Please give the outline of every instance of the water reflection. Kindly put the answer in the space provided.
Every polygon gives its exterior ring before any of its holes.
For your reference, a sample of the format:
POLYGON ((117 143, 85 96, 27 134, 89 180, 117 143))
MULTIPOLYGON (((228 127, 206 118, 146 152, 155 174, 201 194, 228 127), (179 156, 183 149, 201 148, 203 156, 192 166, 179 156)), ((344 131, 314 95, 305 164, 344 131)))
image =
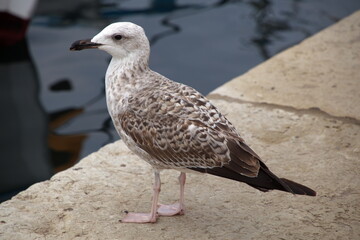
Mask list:
POLYGON ((105 144, 118 139, 107 112, 104 93, 104 75, 110 56, 98 51, 83 52, 74 54, 68 51, 70 44, 75 40, 93 36, 102 28, 112 22, 119 21, 132 21, 144 27, 152 45, 151 67, 172 79, 193 86, 205 94, 236 76, 241 74, 282 50, 295 44, 355 10, 360 8, 360 1, 352 0, 343 0, 340 6, 337 0, 294 0, 290 1, 272 0, 201 0, 197 1, 185 0, 172 1, 150 0, 133 1, 97 0, 40 0, 28 32, 28 41, 23 40, 19 45, 1 50, 1 110, 7 113, 0 121, 2 126, 1 145, 0 195, 21 189, 35 182, 49 178, 54 173, 65 169, 76 163, 80 158, 89 154, 105 144))
MULTIPOLYGON (((256 45, 264 59, 268 59, 271 55, 269 52, 268 47, 271 43, 273 38, 275 37, 277 32, 284 31, 288 31, 292 30, 289 24, 290 23, 289 19, 274 18, 271 13, 272 11, 272 3, 268 0, 260 0, 256 1, 252 1, 248 3, 257 11, 253 15, 256 25, 256 36, 251 39, 252 43, 256 45)), ((288 17, 293 17, 295 14, 289 14, 288 17)), ((296 13, 296 7, 294 11, 296 13)))

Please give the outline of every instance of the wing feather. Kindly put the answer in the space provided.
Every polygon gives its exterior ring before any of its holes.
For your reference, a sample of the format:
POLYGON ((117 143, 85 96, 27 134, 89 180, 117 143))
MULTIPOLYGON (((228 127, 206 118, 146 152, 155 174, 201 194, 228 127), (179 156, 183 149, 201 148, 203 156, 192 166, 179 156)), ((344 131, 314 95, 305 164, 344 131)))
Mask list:
POLYGON ((167 168, 212 168, 225 166, 229 167, 240 174, 251 177, 256 177, 258 173, 260 165, 258 156, 244 143, 242 138, 236 133, 235 129, 229 121, 203 96, 192 88, 183 85, 172 92, 170 87, 166 92, 158 93, 155 87, 153 88, 151 97, 141 95, 150 91, 143 91, 133 98, 126 111, 118 116, 121 127, 125 134, 133 140, 137 146, 149 154, 156 163, 154 164, 167 168))

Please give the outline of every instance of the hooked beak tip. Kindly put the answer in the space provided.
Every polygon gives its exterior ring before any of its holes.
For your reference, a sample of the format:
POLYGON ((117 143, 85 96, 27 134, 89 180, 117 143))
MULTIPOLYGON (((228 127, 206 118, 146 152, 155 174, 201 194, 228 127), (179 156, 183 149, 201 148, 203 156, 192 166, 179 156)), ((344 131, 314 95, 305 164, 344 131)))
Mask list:
POLYGON ((78 40, 71 44, 70 49, 72 51, 79 51, 85 49, 90 49, 97 48, 102 45, 102 44, 91 42, 91 39, 88 39, 84 40, 78 40))

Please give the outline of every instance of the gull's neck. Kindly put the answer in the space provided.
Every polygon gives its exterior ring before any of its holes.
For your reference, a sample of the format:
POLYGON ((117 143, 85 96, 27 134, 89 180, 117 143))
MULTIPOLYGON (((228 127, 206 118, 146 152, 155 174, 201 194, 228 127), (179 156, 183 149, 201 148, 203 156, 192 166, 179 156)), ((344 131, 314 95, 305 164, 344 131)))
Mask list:
POLYGON ((148 58, 140 58, 134 59, 128 58, 119 58, 113 57, 108 67, 106 74, 105 87, 106 85, 106 96, 109 112, 112 117, 117 114, 121 113, 126 110, 127 104, 126 99, 135 92, 139 91, 139 89, 145 85, 147 81, 146 75, 151 71, 148 66, 148 58))
POLYGON ((120 81, 124 84, 130 84, 139 78, 139 76, 150 70, 148 64, 148 57, 145 56, 141 57, 131 55, 123 58, 115 57, 112 58, 107 70, 106 75, 106 79, 107 83, 120 81))

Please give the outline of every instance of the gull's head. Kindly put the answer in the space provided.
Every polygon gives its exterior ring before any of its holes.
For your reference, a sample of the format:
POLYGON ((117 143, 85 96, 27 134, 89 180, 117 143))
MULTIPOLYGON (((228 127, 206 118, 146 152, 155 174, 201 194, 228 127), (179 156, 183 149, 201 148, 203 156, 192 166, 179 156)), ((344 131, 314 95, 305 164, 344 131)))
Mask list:
POLYGON ((150 49, 149 42, 142 27, 130 22, 118 22, 110 25, 105 28, 99 33, 91 39, 83 40, 79 40, 75 42, 71 45, 70 50, 79 50, 97 48, 103 50, 107 52, 115 58, 125 58, 129 57, 136 58, 149 58, 150 49))

